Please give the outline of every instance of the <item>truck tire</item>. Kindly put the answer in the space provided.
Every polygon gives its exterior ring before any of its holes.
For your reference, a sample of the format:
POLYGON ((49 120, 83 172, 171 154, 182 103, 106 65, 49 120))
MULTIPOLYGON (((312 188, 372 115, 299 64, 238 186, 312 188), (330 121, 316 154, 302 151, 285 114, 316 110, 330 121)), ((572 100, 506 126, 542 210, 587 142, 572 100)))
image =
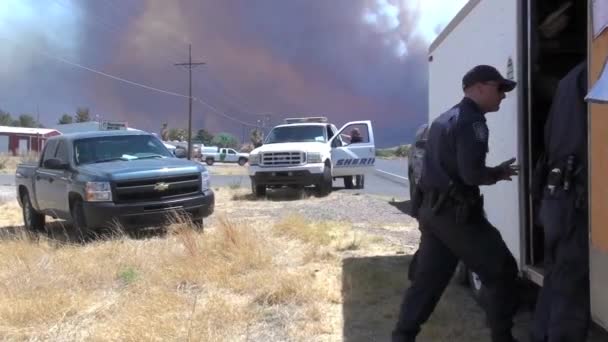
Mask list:
POLYGON ((238 163, 240 166, 244 166, 247 162, 247 159, 245 158, 239 158, 238 163))
POLYGON ((210 166, 214 164, 214 159, 212 158, 208 158, 205 160, 206 164, 210 166))
POLYGON ((359 189, 364 189, 365 180, 365 176, 363 175, 357 175, 356 178, 356 188, 359 189))
POLYGON ((266 196, 266 190, 267 190, 265 185, 258 185, 252 178, 251 182, 252 190, 253 195, 258 198, 266 196))
POLYGON ((323 172, 323 176, 319 183, 316 186, 316 190, 318 195, 323 197, 328 195, 331 193, 332 189, 333 182, 332 181, 331 170, 331 166, 327 165, 327 162, 326 164, 323 172))
POLYGON ((192 228, 197 231, 203 232, 204 230, 204 220, 201 216, 201 218, 197 218, 192 220, 192 228))
POLYGON ((344 178, 344 185, 345 189, 353 189, 353 177, 351 176, 347 176, 345 177, 344 178))
POLYGON ((85 214, 84 213, 83 204, 81 199, 75 199, 70 206, 70 210, 72 218, 72 222, 75 233, 76 231, 76 236, 84 241, 89 239, 93 237, 93 230, 87 227, 85 214))
POLYGON ((33 232, 37 232, 44 231, 45 223, 45 215, 38 212, 33 208, 28 192, 24 191, 21 198, 23 206, 22 210, 24 223, 26 230, 33 232))

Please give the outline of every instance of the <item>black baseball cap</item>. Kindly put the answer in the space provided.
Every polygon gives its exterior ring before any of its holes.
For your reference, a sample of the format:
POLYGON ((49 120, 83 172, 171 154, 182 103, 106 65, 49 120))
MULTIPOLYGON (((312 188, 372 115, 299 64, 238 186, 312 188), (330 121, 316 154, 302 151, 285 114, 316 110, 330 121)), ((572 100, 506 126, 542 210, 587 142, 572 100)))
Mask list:
POLYGON ((491 66, 487 65, 478 65, 467 72, 462 79, 463 90, 477 83, 493 81, 497 82, 501 85, 499 89, 505 92, 510 92, 516 87, 517 83, 514 81, 504 78, 497 69, 491 66))

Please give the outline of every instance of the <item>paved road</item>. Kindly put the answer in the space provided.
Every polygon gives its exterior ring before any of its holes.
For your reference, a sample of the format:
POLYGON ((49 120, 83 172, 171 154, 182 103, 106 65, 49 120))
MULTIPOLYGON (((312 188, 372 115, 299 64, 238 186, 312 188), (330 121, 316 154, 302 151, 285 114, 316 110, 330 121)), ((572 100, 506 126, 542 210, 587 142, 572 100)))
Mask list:
MULTIPOLYGON (((392 160, 376 159, 376 169, 373 174, 367 176, 365 182, 365 189, 359 190, 344 190, 342 178, 334 181, 334 187, 336 191, 340 191, 359 192, 390 197, 401 200, 405 200, 409 199, 409 185, 407 177, 407 159, 398 159, 392 160)), ((248 176, 240 176, 212 175, 212 187, 237 186, 245 188, 250 188, 250 182, 248 176)), ((0 192, 7 192, 6 195, 12 198, 14 190, 10 188, 14 185, 14 175, 10 174, 0 174, 0 185, 3 189, 0 192)))
POLYGON ((0 174, 0 186, 11 186, 15 184, 15 176, 12 174, 0 174))
MULTIPOLYGON (((339 191, 358 192, 383 196, 392 197, 401 201, 409 199, 409 185, 407 177, 407 159, 389 160, 380 159, 376 161, 376 169, 373 174, 366 176, 365 184, 365 188, 361 190, 345 190, 342 179, 334 180, 334 190, 339 191)), ((236 176, 212 175, 212 187, 219 187, 230 186, 235 187, 250 188, 251 184, 248 176, 236 176)))

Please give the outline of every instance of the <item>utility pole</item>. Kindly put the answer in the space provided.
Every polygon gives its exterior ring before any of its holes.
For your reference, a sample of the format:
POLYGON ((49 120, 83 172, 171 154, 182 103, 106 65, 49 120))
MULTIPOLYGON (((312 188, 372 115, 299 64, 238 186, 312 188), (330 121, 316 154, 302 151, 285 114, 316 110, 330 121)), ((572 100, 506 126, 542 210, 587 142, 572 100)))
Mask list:
POLYGON ((184 66, 188 68, 189 72, 189 105, 188 128, 188 142, 187 159, 190 160, 192 152, 192 92, 192 69, 197 66, 207 64, 202 62, 197 62, 193 63, 192 61, 191 48, 191 44, 189 44, 189 59, 187 63, 177 63, 173 65, 178 66, 184 66))

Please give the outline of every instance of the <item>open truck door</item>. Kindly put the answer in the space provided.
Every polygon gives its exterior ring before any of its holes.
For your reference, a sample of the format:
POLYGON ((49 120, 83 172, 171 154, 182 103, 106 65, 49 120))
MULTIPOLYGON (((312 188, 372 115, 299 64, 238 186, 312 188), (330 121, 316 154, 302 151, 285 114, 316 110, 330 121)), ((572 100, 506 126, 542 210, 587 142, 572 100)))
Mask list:
MULTIPOLYGON (((589 200, 590 232, 589 236, 590 252, 590 289, 591 313, 594 320, 604 328, 608 330, 608 200, 608 154, 606 149, 607 143, 608 121, 608 103, 595 100, 588 98, 589 118, 588 122, 589 138, 588 152, 589 158, 589 200)), ((602 73, 606 73, 606 62, 608 58, 608 30, 602 31, 595 31, 608 23, 608 22, 594 22, 594 20, 602 20, 600 9, 605 13, 608 8, 606 1, 597 1, 589 0, 588 40, 589 52, 589 89, 592 90, 596 87, 608 87, 608 80, 606 76, 602 77, 602 73)))
POLYGON ((346 124, 334 135, 330 141, 331 146, 332 174, 335 177, 367 174, 373 171, 375 163, 375 149, 374 136, 371 121, 353 121, 346 124), (360 139, 353 139, 353 135, 359 135, 360 139))

